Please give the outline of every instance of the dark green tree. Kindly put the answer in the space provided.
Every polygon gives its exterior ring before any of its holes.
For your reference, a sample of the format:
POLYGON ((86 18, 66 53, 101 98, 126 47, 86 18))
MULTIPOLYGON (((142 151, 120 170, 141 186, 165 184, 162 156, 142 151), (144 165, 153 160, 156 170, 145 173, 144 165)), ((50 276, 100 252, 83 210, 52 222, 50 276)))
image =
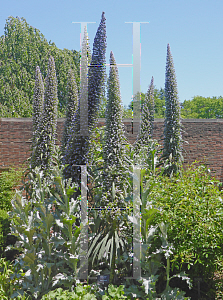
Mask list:
POLYGON ((195 96, 190 100, 186 100, 182 103, 181 104, 181 114, 182 118, 189 119, 193 118, 196 119, 222 119, 223 117, 223 98, 222 96, 216 97, 209 97, 195 96))
POLYGON ((69 164, 66 168, 64 173, 66 178, 72 178, 72 180, 80 184, 80 168, 76 165, 85 165, 88 161, 88 156, 90 144, 90 138, 92 129, 94 128, 97 122, 99 106, 101 97, 103 90, 105 75, 105 64, 106 42, 106 29, 104 12, 103 11, 101 21, 97 30, 93 45, 93 51, 92 56, 91 63, 88 69, 88 122, 87 126, 88 130, 88 134, 84 135, 80 135, 80 126, 86 126, 86 124, 80 124, 80 102, 73 122, 70 136, 68 142, 63 160, 64 164, 69 164))
POLYGON ((134 144, 134 149, 137 154, 140 150, 141 146, 145 146, 149 144, 149 140, 152 139, 154 123, 154 79, 152 76, 151 82, 148 89, 143 106, 142 107, 142 118, 140 126, 139 133, 136 140, 134 144))
POLYGON ((48 64, 48 73, 45 81, 46 85, 44 99, 44 107, 43 114, 40 127, 39 138, 37 144, 38 149, 39 147, 38 153, 40 153, 40 157, 37 158, 40 160, 37 165, 40 165, 42 170, 47 171, 52 163, 52 157, 54 149, 56 136, 57 116, 58 97, 57 96, 57 80, 55 66, 54 57, 50 56, 48 64))
POLYGON ((32 152, 31 165, 33 169, 38 163, 40 156, 39 147, 37 147, 37 142, 39 138, 40 132, 41 121, 43 112, 44 98, 44 86, 42 77, 41 72, 39 66, 37 66, 36 69, 36 76, 34 93, 33 108, 33 133, 32 148, 32 152))
POLYGON ((183 159, 182 154, 182 143, 181 130, 180 109, 180 105, 178 97, 177 83, 172 55, 170 50, 170 46, 168 43, 167 48, 166 70, 165 83, 165 101, 166 109, 165 113, 164 130, 164 142, 162 158, 166 160, 167 164, 166 168, 164 173, 170 176, 178 172, 179 168, 177 167, 181 164, 183 159))
POLYGON ((36 66, 40 67, 44 79, 47 75, 48 61, 50 55, 54 56, 56 70, 58 77, 59 116, 64 116, 65 112, 65 104, 68 70, 72 68, 75 73, 78 86, 79 84, 79 51, 64 49, 58 49, 54 43, 48 42, 42 33, 37 29, 29 25, 24 18, 14 17, 10 16, 6 21, 4 33, 0 38, 0 117, 32 117, 33 107, 32 108, 35 83, 35 76, 36 66))
POLYGON ((165 116, 165 89, 162 88, 158 89, 154 88, 154 101, 155 109, 154 118, 164 118, 165 116))
POLYGON ((67 92, 67 97, 66 102, 67 100, 66 107, 66 120, 65 120, 63 136, 62 143, 62 153, 64 153, 70 133, 71 128, 72 124, 72 120, 74 119, 76 111, 77 111, 79 99, 79 95, 77 85, 74 74, 74 73, 71 68, 69 71, 68 77, 67 92))

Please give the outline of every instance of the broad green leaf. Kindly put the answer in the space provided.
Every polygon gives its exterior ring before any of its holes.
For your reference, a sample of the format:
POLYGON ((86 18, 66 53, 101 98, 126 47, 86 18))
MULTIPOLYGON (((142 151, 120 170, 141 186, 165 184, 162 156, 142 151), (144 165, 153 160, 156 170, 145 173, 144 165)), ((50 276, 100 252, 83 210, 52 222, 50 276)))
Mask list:
POLYGON ((26 264, 30 266, 34 264, 36 259, 36 257, 34 253, 27 253, 24 258, 23 260, 27 263, 26 264))
POLYGON ((105 252, 105 246, 109 236, 109 234, 108 232, 104 238, 103 237, 103 242, 101 246, 101 248, 98 255, 98 260, 100 260, 103 256, 105 252))

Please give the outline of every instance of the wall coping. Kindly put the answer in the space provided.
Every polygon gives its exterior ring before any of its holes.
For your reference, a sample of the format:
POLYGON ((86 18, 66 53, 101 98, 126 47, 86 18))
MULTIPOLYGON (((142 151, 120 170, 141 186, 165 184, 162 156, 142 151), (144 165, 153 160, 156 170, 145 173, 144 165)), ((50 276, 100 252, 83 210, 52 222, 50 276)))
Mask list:
MULTIPOLYGON (((223 123, 223 119, 181 119, 181 122, 184 123, 188 123, 192 122, 193 123, 214 123, 218 122, 219 123, 223 123)), ((32 122, 32 118, 0 118, 0 122, 32 122)), ((164 122, 164 119, 154 119, 154 121, 155 123, 164 122)), ((123 119, 123 122, 132 122, 132 119, 130 118, 126 119, 123 119)), ((64 122, 65 120, 65 118, 58 118, 57 121, 60 122, 64 122)), ((100 118, 99 117, 98 122, 105 122, 105 118, 100 118)), ((140 119, 136 118, 138 119, 135 119, 136 122, 139 122, 140 119)))

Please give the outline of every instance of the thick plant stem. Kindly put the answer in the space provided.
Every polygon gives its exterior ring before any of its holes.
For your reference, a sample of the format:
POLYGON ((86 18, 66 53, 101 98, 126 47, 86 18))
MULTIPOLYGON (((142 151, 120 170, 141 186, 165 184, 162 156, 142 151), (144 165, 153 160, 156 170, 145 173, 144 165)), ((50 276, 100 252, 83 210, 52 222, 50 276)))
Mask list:
POLYGON ((115 270, 115 266, 116 254, 116 250, 115 235, 115 231, 113 234, 114 242, 113 253, 111 253, 112 257, 112 260, 110 274, 110 283, 113 284, 114 284, 115 270))
POLYGON ((170 260, 171 259, 167 258, 167 264, 166 273, 167 277, 166 290, 168 288, 170 279, 169 278, 170 264, 170 260))

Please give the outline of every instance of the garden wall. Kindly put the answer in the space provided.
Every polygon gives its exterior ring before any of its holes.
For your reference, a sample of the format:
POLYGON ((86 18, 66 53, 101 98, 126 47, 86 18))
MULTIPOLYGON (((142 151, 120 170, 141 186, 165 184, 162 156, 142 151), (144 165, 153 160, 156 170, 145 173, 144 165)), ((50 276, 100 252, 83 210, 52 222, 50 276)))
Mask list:
MULTIPOLYGON (((223 182, 223 119, 183 119, 182 121, 183 129, 182 136, 185 141, 183 145, 183 155, 185 160, 184 164, 186 165, 196 160, 202 160, 206 156, 206 163, 211 170, 211 174, 223 182)), ((21 165, 27 158, 30 154, 29 150, 31 145, 32 131, 32 119, 28 118, 0 118, 0 170, 5 169, 13 165, 16 166, 21 165)), ((159 143, 162 144, 164 124, 164 119, 156 119, 154 123, 154 138, 158 140, 159 143)), ((126 135, 132 144, 135 140, 137 135, 137 131, 136 129, 132 135, 132 123, 131 119, 125 119, 124 123, 126 131, 126 135)), ((57 134, 57 144, 59 144, 62 136, 63 126, 65 119, 58 119, 57 134)), ((98 126, 103 126, 106 119, 99 119, 98 126)))

